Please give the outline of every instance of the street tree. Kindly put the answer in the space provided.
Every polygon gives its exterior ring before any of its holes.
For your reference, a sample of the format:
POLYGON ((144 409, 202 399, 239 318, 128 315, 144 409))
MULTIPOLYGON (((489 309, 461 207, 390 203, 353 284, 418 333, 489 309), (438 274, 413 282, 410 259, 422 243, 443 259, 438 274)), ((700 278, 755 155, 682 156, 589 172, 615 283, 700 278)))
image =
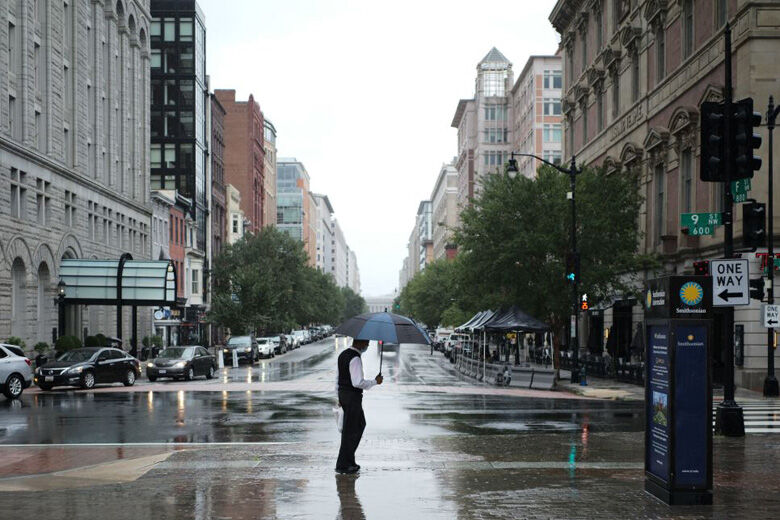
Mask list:
POLYGON ((366 310, 366 303, 363 297, 356 293, 350 287, 343 287, 340 289, 344 302, 344 306, 340 317, 340 321, 343 321, 354 316, 364 313, 366 310))
MULTIPOLYGON (((565 279, 565 258, 570 249, 571 206, 568 199, 569 177, 550 167, 542 166, 535 179, 506 173, 489 176, 482 185, 481 193, 461 215, 461 226, 456 234, 461 264, 459 302, 461 308, 479 310, 515 304, 559 330, 566 323, 571 312, 571 290, 565 279)), ((639 254, 638 247, 641 236, 638 225, 642 200, 639 189, 639 175, 635 170, 609 174, 603 169, 586 168, 577 178, 577 235, 580 254, 580 287, 593 303, 615 294, 633 292, 638 285, 634 273, 655 265, 654 258, 639 254)))
POLYGON ((441 259, 427 265, 424 270, 417 273, 407 284, 402 291, 400 296, 401 312, 431 327, 437 327, 441 322, 443 312, 454 304, 457 288, 457 261, 441 259))

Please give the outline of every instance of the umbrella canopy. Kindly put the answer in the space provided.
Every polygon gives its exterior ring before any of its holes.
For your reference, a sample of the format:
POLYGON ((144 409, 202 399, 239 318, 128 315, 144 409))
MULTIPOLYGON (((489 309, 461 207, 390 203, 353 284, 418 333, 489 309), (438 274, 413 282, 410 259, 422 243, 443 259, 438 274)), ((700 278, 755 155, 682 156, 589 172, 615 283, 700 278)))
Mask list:
POLYGON ((395 314, 384 312, 362 314, 348 319, 338 326, 334 333, 349 336, 355 339, 381 341, 388 343, 398 344, 403 343, 430 344, 431 340, 427 333, 410 318, 395 314))

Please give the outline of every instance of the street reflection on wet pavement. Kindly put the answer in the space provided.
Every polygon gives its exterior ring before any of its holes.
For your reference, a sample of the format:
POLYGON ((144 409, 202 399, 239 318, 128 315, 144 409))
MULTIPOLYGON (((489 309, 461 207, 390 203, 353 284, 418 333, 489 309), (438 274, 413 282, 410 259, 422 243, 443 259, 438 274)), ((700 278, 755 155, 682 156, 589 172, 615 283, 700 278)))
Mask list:
MULTIPOLYGON (((403 345, 400 352, 383 357, 384 386, 365 393, 364 404, 368 426, 357 455, 363 468, 359 476, 336 476, 333 470, 339 440, 332 411, 333 391, 230 391, 226 390, 103 392, 67 391, 26 395, 15 405, 7 402, 0 407, 0 516, 13 510, 13 517, 149 519, 275 518, 462 519, 507 518, 766 518, 780 513, 775 473, 780 457, 780 447, 774 437, 763 435, 715 440, 715 506, 671 509, 643 492, 643 403, 566 398, 559 393, 546 398, 480 393, 481 386, 457 376, 438 352, 432 357, 427 348, 403 345), (440 391, 415 392, 417 385, 436 386, 440 391)), ((332 382, 334 351, 300 371, 299 385, 332 382)), ((369 354, 365 355, 367 376, 379 368, 369 354)))

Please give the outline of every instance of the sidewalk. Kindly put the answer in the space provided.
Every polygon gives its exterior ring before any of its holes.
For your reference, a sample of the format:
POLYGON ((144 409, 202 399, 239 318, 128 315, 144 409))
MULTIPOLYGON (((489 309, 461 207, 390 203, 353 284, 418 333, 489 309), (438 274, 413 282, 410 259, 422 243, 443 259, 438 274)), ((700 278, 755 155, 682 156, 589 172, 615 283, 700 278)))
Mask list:
MULTIPOLYGON (((644 386, 626 383, 611 379, 592 377, 588 377, 586 386, 570 383, 571 375, 570 371, 561 369, 559 373, 559 378, 556 384, 556 388, 565 391, 578 394, 584 397, 603 399, 634 401, 644 401, 644 386)), ((777 399, 766 399, 761 393, 737 387, 735 391, 735 398, 737 402, 778 401, 777 399)), ((722 387, 713 390, 713 402, 716 403, 723 399, 723 391, 722 387)))

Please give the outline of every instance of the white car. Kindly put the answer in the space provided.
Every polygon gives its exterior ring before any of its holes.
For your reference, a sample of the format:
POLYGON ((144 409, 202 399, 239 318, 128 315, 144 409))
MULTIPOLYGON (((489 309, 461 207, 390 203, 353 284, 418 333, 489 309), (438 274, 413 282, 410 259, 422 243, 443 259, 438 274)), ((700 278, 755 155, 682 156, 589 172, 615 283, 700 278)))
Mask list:
POLYGON ((17 346, 4 344, 0 344, 0 389, 8 399, 15 399, 21 396, 24 389, 32 385, 33 378, 33 370, 31 361, 26 357, 18 353, 22 350, 17 346))
POLYGON ((266 337, 262 338, 258 338, 257 341, 258 351, 259 357, 264 358, 269 358, 274 357, 274 344, 271 338, 266 337))
POLYGON ((293 349, 301 347, 300 346, 300 340, 291 334, 286 334, 285 336, 287 340, 287 344, 289 349, 293 349))

